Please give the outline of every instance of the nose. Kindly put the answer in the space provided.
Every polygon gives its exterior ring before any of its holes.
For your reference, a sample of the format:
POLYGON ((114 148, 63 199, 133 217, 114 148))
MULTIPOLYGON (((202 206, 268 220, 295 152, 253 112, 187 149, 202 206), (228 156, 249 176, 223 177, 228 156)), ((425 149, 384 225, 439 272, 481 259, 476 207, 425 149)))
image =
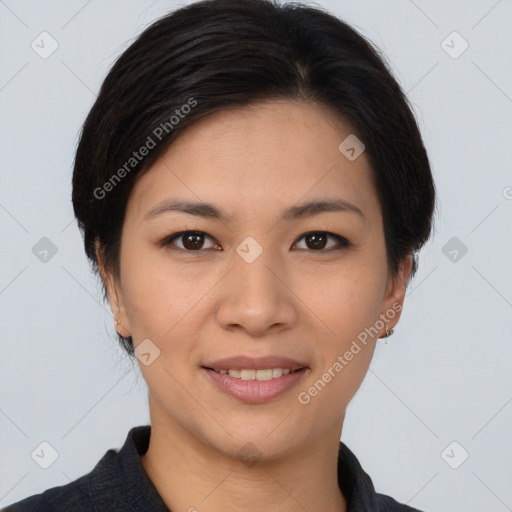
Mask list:
POLYGON ((270 250, 264 250, 252 263, 237 254, 234 258, 234 267, 223 280, 223 287, 220 307, 217 310, 217 321, 222 328, 231 331, 244 331, 255 338, 271 334, 276 334, 281 331, 292 328, 298 320, 297 298, 287 284, 286 270, 272 254, 270 250))

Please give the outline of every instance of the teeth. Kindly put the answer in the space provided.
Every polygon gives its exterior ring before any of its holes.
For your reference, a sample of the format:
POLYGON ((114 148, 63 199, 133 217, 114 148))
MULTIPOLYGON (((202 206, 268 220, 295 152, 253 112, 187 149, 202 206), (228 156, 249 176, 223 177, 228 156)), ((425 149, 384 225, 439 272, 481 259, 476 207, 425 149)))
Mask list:
POLYGON ((253 380, 257 377, 256 376, 257 371, 253 369, 244 369, 240 371, 242 380, 253 380))
POLYGON ((272 379, 273 377, 273 369, 258 369, 256 372, 256 380, 263 381, 267 381, 272 379))
POLYGON ((274 378, 278 378, 284 375, 291 373, 291 369, 274 368, 270 369, 244 369, 240 370, 236 369, 228 369, 214 370, 220 373, 235 378, 239 378, 243 380, 252 380, 265 381, 270 380, 274 378))

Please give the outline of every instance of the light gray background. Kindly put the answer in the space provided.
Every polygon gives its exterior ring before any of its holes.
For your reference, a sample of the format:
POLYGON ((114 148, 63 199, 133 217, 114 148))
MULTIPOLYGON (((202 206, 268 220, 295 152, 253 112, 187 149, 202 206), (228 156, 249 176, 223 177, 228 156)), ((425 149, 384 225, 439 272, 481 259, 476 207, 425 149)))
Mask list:
MULTIPOLYGON (((318 2, 353 25, 382 49, 415 108, 433 168, 440 206, 434 238, 420 254, 420 268, 408 292, 402 318, 387 345, 380 341, 369 373, 348 410, 342 436, 372 478, 377 490, 425 511, 512 511, 512 369, 512 231, 512 129, 512 2, 508 0, 448 1, 405 0, 357 2, 336 0, 318 2), (459 58, 451 58, 441 44, 455 30, 470 44, 459 58), (449 253, 453 236, 467 247, 467 253, 449 253), (448 466, 460 464, 465 449, 470 457, 456 469, 448 466), (459 445, 444 451, 455 440, 459 445)), ((0 275, 1 340, 0 375, 0 507, 56 485, 63 485, 90 471, 109 448, 120 448, 130 427, 149 423, 145 384, 137 369, 118 347, 109 308, 102 304, 99 283, 89 270, 71 205, 71 168, 79 129, 112 62, 150 22, 187 1, 30 1, 0 0, 0 163, 1 167, 0 222, 2 236, 0 275), (40 468, 30 454, 43 441, 50 442, 60 456, 48 469, 40 468), (51 56, 43 60, 30 45, 45 30, 60 44, 51 56), (46 262, 38 260, 31 248, 44 236, 57 246, 57 253, 46 262)), ((462 48, 460 39, 448 40, 452 54, 462 48)))

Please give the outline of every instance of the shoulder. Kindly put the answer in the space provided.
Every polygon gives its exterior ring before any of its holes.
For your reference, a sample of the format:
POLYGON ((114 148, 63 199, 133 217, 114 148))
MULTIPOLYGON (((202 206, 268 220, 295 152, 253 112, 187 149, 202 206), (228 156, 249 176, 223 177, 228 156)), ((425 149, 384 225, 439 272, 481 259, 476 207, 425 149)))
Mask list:
POLYGON ((2 509, 2 512, 47 512, 51 511, 45 497, 41 494, 37 494, 22 500, 10 505, 6 508, 2 509))
POLYGON ((373 484, 371 477, 365 472, 356 456, 344 443, 340 441, 338 457, 338 471, 339 485, 348 502, 350 512, 422 512, 422 511, 398 502, 393 498, 384 494, 377 493, 373 484))
POLYGON ((376 495, 379 507, 378 510, 384 512, 422 512, 422 511, 404 504, 399 503, 393 498, 389 496, 381 494, 376 495))
POLYGON ((144 510, 143 503, 148 495, 148 490, 154 493, 150 483, 145 477, 139 457, 147 448, 149 442, 150 426, 140 426, 131 428, 121 449, 109 449, 91 471, 75 480, 64 485, 50 488, 39 494, 35 494, 4 508, 0 512, 58 512, 62 511, 83 512, 96 512, 100 510, 144 510))
POLYGON ((93 497, 95 489, 110 489, 117 483, 118 471, 113 463, 118 453, 114 450, 108 450, 91 471, 75 480, 64 485, 52 487, 39 494, 35 494, 14 503, 1 510, 0 512, 54 512, 58 511, 91 512, 96 510, 93 497))
POLYGON ((30 496, 22 500, 12 504, 1 510, 1 512, 51 512, 65 510, 80 512, 85 512, 92 511, 93 507, 89 498, 88 493, 84 492, 83 483, 85 476, 68 484, 48 489, 42 493, 30 496))
POLYGON ((90 472, 67 484, 50 488, 39 494, 35 494, 4 508, 0 512, 55 512, 59 511, 92 512, 97 510, 96 506, 98 498, 97 491, 103 491, 106 495, 115 494, 116 487, 119 483, 119 471, 115 464, 117 452, 113 450, 109 450, 90 472))
POLYGON ((43 494, 38 494, 26 498, 22 500, 10 505, 6 508, 2 509, 2 512, 49 512, 53 511, 53 509, 48 502, 46 498, 43 494))

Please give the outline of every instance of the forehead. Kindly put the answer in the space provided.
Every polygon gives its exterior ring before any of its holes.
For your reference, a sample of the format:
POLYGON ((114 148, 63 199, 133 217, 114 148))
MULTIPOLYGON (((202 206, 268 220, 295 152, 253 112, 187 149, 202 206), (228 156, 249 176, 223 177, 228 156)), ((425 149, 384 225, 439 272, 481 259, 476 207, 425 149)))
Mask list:
POLYGON ((230 215, 255 215, 257 211, 279 211, 296 203, 328 195, 345 199, 367 210, 370 216, 378 213, 379 208, 371 170, 364 151, 355 159, 349 159, 343 151, 347 137, 355 137, 350 124, 335 115, 322 105, 290 101, 270 101, 245 107, 231 108, 208 116, 185 129, 160 158, 136 183, 130 197, 127 213, 141 219, 154 204, 170 197, 182 199, 207 201, 218 205, 230 215))

